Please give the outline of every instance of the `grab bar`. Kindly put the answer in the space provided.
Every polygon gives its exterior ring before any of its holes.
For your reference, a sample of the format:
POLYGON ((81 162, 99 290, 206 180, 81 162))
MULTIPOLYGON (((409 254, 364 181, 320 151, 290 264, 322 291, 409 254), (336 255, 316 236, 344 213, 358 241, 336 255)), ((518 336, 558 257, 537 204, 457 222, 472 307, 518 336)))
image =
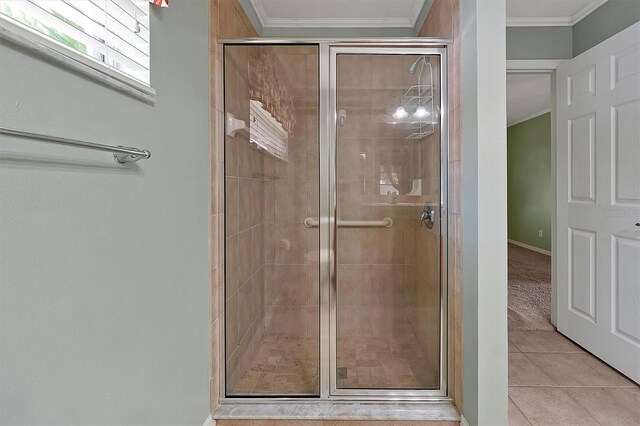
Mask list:
POLYGON ((4 134, 21 138, 29 139, 53 143, 108 152, 112 152, 116 162, 120 164, 128 162, 134 162, 140 159, 148 159, 151 155, 150 151, 135 148, 119 146, 113 146, 88 142, 77 140, 40 134, 13 129, 4 127, 0 127, 0 134, 4 134))
MULTIPOLYGON (((389 228, 393 226, 393 220, 390 218, 385 218, 381 220, 366 221, 346 220, 342 220, 338 219, 337 223, 338 227, 350 227, 354 228, 377 227, 384 227, 389 228)), ((303 223, 305 227, 310 228, 319 227, 319 221, 309 217, 304 219, 303 223)))

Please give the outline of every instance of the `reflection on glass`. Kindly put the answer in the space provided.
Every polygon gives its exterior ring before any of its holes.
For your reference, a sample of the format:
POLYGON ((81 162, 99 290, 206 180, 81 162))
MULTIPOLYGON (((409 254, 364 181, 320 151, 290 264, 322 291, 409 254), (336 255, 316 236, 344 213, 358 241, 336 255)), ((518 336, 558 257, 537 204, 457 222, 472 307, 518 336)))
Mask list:
POLYGON ((226 395, 318 395, 319 318, 318 299, 318 228, 306 229, 303 224, 305 216, 318 217, 318 46, 225 46, 225 111, 228 121, 225 143, 225 213, 226 395))
POLYGON ((431 228, 420 226, 420 216, 425 204, 440 203, 440 136, 437 106, 440 94, 437 78, 439 65, 437 56, 369 55, 348 54, 337 56, 337 108, 344 111, 347 119, 337 125, 337 213, 340 220, 370 220, 393 219, 393 227, 350 228, 340 227, 337 231, 337 388, 439 389, 440 315, 440 241, 439 222, 431 228))

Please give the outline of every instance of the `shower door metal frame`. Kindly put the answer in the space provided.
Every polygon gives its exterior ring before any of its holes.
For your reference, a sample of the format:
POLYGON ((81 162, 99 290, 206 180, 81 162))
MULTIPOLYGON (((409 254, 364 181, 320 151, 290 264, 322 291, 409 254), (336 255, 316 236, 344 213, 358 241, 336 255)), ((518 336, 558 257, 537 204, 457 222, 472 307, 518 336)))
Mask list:
MULTIPOLYGON (((321 193, 323 184, 328 184, 329 200, 328 211, 321 209, 321 214, 328 214, 328 217, 320 221, 321 233, 329 236, 328 246, 321 245, 320 250, 328 253, 328 262, 329 280, 320 282, 321 292, 327 292, 325 286, 329 286, 329 319, 328 342, 329 346, 330 396, 348 399, 377 399, 420 400, 445 398, 448 394, 448 329, 447 242, 448 217, 447 200, 448 152, 447 55, 446 48, 432 47, 385 46, 375 47, 355 46, 329 46, 329 103, 323 109, 323 98, 320 99, 321 123, 325 122, 321 115, 328 114, 328 137, 320 139, 321 148, 320 163, 321 177, 320 181, 321 193), (337 58, 339 54, 368 55, 426 55, 439 57, 440 75, 440 101, 438 105, 440 112, 440 254, 439 262, 440 276, 440 333, 439 370, 439 389, 413 389, 337 388, 337 381, 337 247, 337 128, 337 58), (323 168, 322 141, 328 142, 326 163, 323 168), (328 171, 328 180, 321 174, 328 171)), ((321 336, 327 339, 321 325, 321 336)))
MULTIPOLYGON (((250 38, 246 39, 223 39, 218 41, 218 46, 223 49, 227 45, 318 45, 319 108, 318 112, 319 150, 319 301, 319 395, 226 395, 226 300, 220 301, 221 319, 219 326, 220 343, 219 348, 219 400, 225 404, 296 403, 366 401, 374 401, 378 403, 409 402, 450 402, 449 390, 452 385, 448 369, 450 332, 448 328, 448 287, 447 282, 448 262, 447 258, 448 228, 448 119, 447 46, 451 46, 452 40, 436 38, 421 38, 309 39, 250 38), (336 56, 340 53, 418 55, 438 55, 440 59, 440 157, 440 319, 440 387, 436 390, 350 389, 336 389, 336 317, 337 313, 336 298, 337 289, 335 261, 336 257, 336 212, 337 190, 336 173, 337 115, 336 56)), ((225 131, 218 131, 215 137, 217 143, 225 144, 225 131)), ((222 54, 222 70, 217 70, 220 77, 224 79, 224 61, 226 56, 222 54)), ((224 259, 225 245, 223 237, 220 246, 221 255, 224 259)), ((221 99, 224 106, 224 93, 216 93, 221 99)), ((221 280, 224 289, 226 285, 224 275, 221 280)))

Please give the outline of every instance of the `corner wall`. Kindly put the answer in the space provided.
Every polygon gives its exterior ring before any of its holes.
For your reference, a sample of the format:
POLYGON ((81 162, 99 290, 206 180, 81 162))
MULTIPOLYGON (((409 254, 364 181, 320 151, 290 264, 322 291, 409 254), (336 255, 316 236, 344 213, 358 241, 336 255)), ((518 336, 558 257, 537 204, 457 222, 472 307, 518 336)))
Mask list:
POLYGON ((462 200, 464 233, 463 252, 464 259, 463 318, 464 371, 463 380, 464 405, 463 414, 469 424, 488 425, 503 425, 508 423, 507 330, 507 224, 506 109, 506 46, 505 33, 506 9, 505 0, 461 0, 462 56, 461 92, 462 190, 462 200))

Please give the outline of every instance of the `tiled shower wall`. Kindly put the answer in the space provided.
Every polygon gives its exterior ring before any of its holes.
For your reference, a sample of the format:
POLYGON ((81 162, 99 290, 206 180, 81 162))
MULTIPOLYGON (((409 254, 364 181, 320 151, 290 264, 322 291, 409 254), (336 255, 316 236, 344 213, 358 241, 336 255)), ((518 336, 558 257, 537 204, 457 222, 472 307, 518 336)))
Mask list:
POLYGON ((211 0, 210 10, 211 16, 210 34, 211 80, 211 109, 212 113, 211 124, 211 186, 212 190, 211 199, 210 241, 211 259, 211 356, 210 385, 211 412, 218 406, 220 377, 220 346, 224 336, 220 336, 220 326, 222 322, 223 286, 224 279, 222 269, 223 262, 224 212, 224 165, 223 150, 224 138, 223 131, 224 115, 222 65, 222 52, 217 43, 219 38, 256 37, 256 33, 237 0, 211 0))
MULTIPOLYGON (((440 301, 441 297, 440 274, 440 250, 441 250, 439 230, 441 223, 436 213, 436 225, 432 228, 423 227, 417 222, 424 205, 406 208, 407 221, 405 225, 405 233, 411 236, 406 249, 412 265, 411 284, 409 298, 411 302, 409 307, 411 315, 408 316, 408 321, 422 348, 426 355, 431 381, 435 384, 439 383, 440 332, 440 301)), ((435 132, 417 143, 413 142, 412 158, 419 164, 415 167, 416 175, 422 182, 422 196, 411 202, 419 204, 439 205, 440 200, 441 154, 441 132, 437 126, 435 132)), ((434 109, 439 105, 440 94, 440 66, 434 59, 430 61, 432 67, 433 81, 434 109)))
POLYGON ((435 0, 422 28, 419 37, 436 37, 452 39, 454 43, 449 50, 448 62, 449 156, 448 186, 449 208, 449 232, 448 239, 449 261, 448 270, 449 294, 449 367, 452 378, 452 396, 458 408, 462 409, 462 258, 462 238, 461 179, 462 163, 461 165, 460 112, 460 70, 461 52, 459 4, 459 0, 435 0))
MULTIPOLYGON (((266 156, 250 146, 248 133, 239 130, 234 137, 226 136, 225 149, 225 230, 226 252, 226 349, 227 389, 232 390, 258 350, 264 334, 265 266, 265 223, 266 219, 265 198, 265 168, 268 162, 266 156)), ((225 100, 227 111, 239 119, 249 123, 249 79, 248 72, 251 55, 257 53, 254 49, 229 47, 226 54, 225 71, 225 100)))
MULTIPOLYGON (((217 40, 221 38, 256 37, 256 33, 237 0, 211 0, 211 107, 212 111, 211 184, 211 330, 211 412, 218 406, 220 371, 219 357, 221 338, 218 327, 221 322, 222 304, 221 292, 223 280, 222 272, 223 256, 222 244, 223 216, 223 135, 223 82, 221 77, 222 63, 222 52, 218 49, 217 40)), ((449 136, 450 140, 449 153, 450 168, 449 175, 449 254, 450 342, 450 364, 453 376, 453 397, 459 408, 462 404, 462 348, 461 344, 462 318, 461 306, 462 270, 461 248, 462 242, 460 195, 460 98, 459 93, 460 75, 459 71, 460 57, 459 0, 435 0, 419 36, 443 37, 452 38, 454 42, 449 57, 449 136)))
MULTIPOLYGON (((338 338, 362 338, 373 337, 385 339, 415 336, 427 357, 428 365, 415 374, 421 378, 421 386, 436 387, 438 382, 439 337, 439 237, 436 231, 417 226, 419 215, 425 202, 439 203, 439 131, 429 138, 418 141, 404 138, 409 132, 401 125, 389 124, 389 113, 402 102, 404 92, 417 82, 418 73, 409 75, 408 69, 419 56, 369 55, 343 55, 338 58, 338 108, 346 111, 346 123, 338 128, 337 156, 338 216, 341 220, 379 220, 389 217, 395 222, 391 228, 342 228, 338 230, 338 338), (422 195, 406 195, 411 189, 413 180, 422 181, 422 195), (393 175, 398 182, 387 186, 380 182, 393 175), (386 192, 400 192, 397 197, 386 192), (408 202, 418 207, 405 207, 408 202)), ((355 368, 355 357, 349 357, 341 350, 339 341, 338 355, 341 367, 355 368)), ((439 72, 438 64, 433 64, 434 76, 439 72)), ((400 386, 392 381, 391 386, 400 386)))
POLYGON ((295 124, 288 141, 288 161, 268 159, 265 170, 265 214, 266 218, 265 257, 266 268, 265 283, 265 334, 272 335, 317 338, 319 327, 319 271, 318 267, 319 255, 318 228, 305 228, 303 222, 306 217, 318 219, 319 198, 318 129, 318 50, 316 46, 279 46, 267 48, 279 64, 278 71, 293 99, 295 124))
POLYGON ((404 334, 404 310, 406 290, 404 245, 403 208, 399 206, 370 206, 375 203, 393 203, 394 196, 380 194, 380 179, 382 166, 389 175, 396 174, 399 179, 400 192, 404 193, 411 176, 405 166, 405 150, 411 149, 405 142, 402 130, 386 124, 388 109, 399 102, 403 93, 403 58, 399 56, 342 55, 338 57, 338 85, 337 106, 347 112, 344 126, 338 126, 337 155, 337 213, 340 220, 374 220, 389 217, 395 222, 392 228, 339 228, 337 234, 338 276, 338 337, 380 337, 404 334))
POLYGON ((249 85, 248 69, 261 52, 275 63, 276 76, 286 82, 286 88, 293 100, 295 125, 288 138, 288 161, 276 159, 250 146, 247 132, 239 131, 233 137, 225 136, 226 278, 226 383, 228 392, 235 393, 238 381, 255 362, 264 336, 301 338, 318 336, 318 228, 307 229, 302 223, 307 216, 317 219, 318 201, 317 73, 318 59, 316 46, 229 46, 226 51, 225 96, 227 112, 249 124, 249 85))

